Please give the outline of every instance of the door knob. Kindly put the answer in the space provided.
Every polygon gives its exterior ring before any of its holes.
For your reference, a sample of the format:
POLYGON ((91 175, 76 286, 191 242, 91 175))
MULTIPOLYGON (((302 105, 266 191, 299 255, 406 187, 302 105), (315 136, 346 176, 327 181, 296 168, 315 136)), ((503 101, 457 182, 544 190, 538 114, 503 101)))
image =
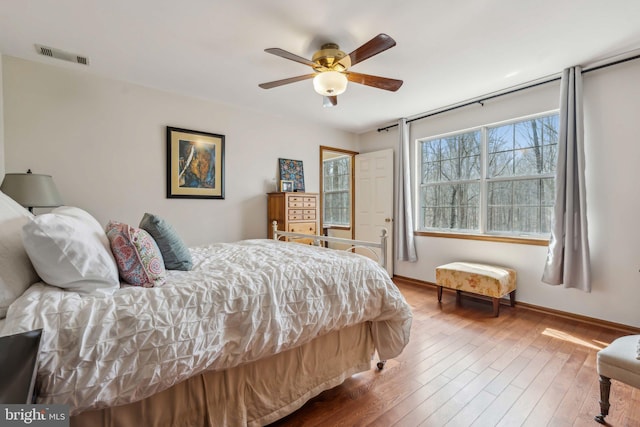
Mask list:
POLYGON ((385 222, 389 223, 390 222, 393 220, 390 218, 385 218, 385 222))

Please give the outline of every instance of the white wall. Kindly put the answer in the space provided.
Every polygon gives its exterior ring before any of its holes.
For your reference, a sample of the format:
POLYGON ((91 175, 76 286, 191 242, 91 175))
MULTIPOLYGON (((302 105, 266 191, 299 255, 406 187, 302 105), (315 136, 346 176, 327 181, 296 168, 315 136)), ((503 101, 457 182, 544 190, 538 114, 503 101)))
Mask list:
MULTIPOLYGON (((416 241, 419 261, 415 263, 396 262, 395 274, 431 282, 435 281, 435 266, 456 260, 486 261, 513 267, 518 271, 517 299, 527 303, 632 326, 640 327, 638 309, 640 302, 640 235, 637 218, 640 211, 639 171, 640 149, 637 126, 640 115, 640 60, 584 74, 585 133, 588 217, 593 279, 591 293, 546 285, 540 281, 546 256, 546 247, 431 237, 417 236, 416 241)), ((429 136, 558 108, 559 83, 551 83, 537 88, 487 101, 483 107, 478 104, 412 123, 411 139, 429 136)), ((365 152, 397 146, 398 131, 394 128, 388 132, 371 132, 360 136, 358 151, 365 152)))
POLYGON ((95 76, 86 71, 52 66, 5 56, 3 64, 5 119, 5 167, 7 172, 33 171, 52 174, 66 204, 78 206, 90 211, 103 225, 111 219, 137 225, 144 212, 156 213, 171 222, 189 245, 267 237, 266 192, 274 190, 280 156, 304 161, 306 191, 318 192, 319 145, 328 145, 348 149, 355 149, 356 135, 311 124, 299 123, 250 111, 95 76), (225 200, 166 199, 166 125, 225 135, 225 200))

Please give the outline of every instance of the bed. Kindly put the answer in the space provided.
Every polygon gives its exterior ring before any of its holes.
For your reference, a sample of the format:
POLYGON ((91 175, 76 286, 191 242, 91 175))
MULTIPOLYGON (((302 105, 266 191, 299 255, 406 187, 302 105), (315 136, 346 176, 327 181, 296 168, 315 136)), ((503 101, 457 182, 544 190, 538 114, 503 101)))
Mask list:
POLYGON ((375 352, 382 361, 397 356, 408 343, 412 312, 384 269, 373 261, 360 255, 292 243, 258 239, 231 243, 219 243, 189 249, 193 262, 191 271, 168 270, 162 282, 151 288, 122 285, 108 292, 98 288, 86 293, 54 286, 35 280, 9 306, 0 331, 0 336, 43 328, 37 384, 38 402, 69 404, 72 426, 161 426, 266 425, 296 410, 310 398, 337 385, 355 373, 369 369, 375 352))

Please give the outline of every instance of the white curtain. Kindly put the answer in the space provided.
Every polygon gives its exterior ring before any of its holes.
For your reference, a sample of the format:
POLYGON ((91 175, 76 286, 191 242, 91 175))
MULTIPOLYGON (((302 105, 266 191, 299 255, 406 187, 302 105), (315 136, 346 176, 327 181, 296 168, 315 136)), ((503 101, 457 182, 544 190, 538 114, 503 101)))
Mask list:
POLYGON ((587 292, 591 292, 589 250, 587 226, 586 207, 584 138, 582 99, 582 79, 580 66, 564 70, 561 82, 560 117, 560 126, 558 148, 558 162, 556 174, 556 190, 553 223, 546 263, 542 279, 543 282, 553 285, 562 285, 566 288, 576 288, 587 292))
POLYGON ((396 209, 397 213, 396 229, 395 232, 396 258, 401 261, 405 261, 416 262, 417 260, 414 237, 413 210, 412 204, 411 183, 410 146, 410 130, 405 118, 399 120, 398 126, 400 131, 400 136, 398 150, 398 158, 397 203, 396 209))

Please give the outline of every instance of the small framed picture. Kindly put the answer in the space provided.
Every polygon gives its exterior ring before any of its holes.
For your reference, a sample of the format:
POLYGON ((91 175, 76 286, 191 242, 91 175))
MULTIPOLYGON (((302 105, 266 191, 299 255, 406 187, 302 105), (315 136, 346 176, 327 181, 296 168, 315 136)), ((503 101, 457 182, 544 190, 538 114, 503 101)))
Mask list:
POLYGON ((290 192, 294 191, 294 182, 290 180, 281 180, 280 183, 280 191, 283 192, 290 192))
POLYGON ((293 187, 291 191, 295 191, 304 192, 305 188, 303 166, 303 162, 300 160, 295 160, 279 158, 280 180, 291 180, 293 183, 293 187))

